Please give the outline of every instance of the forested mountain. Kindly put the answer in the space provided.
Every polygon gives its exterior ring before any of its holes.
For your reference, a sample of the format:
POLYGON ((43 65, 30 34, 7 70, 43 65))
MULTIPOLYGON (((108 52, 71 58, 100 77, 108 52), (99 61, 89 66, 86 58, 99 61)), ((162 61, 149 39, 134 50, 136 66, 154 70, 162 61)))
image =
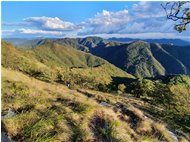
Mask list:
POLYGON ((92 53, 105 59, 124 70, 138 77, 152 77, 161 75, 174 74, 189 74, 190 72, 189 63, 190 57, 188 56, 190 53, 190 47, 188 46, 183 47, 167 45, 161 45, 156 43, 152 43, 152 44, 142 41, 137 41, 132 43, 126 44, 122 44, 118 46, 112 46, 92 49, 91 53, 92 53))
MULTIPOLYGON (((31 44, 27 45, 26 44, 27 41, 20 42, 20 46, 21 47, 35 47, 46 42, 46 41, 50 41, 54 43, 74 48, 80 50, 91 53, 104 59, 127 72, 132 74, 138 77, 153 77, 161 75, 176 74, 190 74, 190 46, 179 46, 168 44, 149 43, 144 41, 136 41, 129 43, 122 43, 105 40, 99 37, 89 37, 85 38, 75 38, 53 39, 40 39, 27 42, 31 44)), ((13 45, 17 41, 12 41, 13 45)), ((18 46, 19 44, 15 44, 18 46)))

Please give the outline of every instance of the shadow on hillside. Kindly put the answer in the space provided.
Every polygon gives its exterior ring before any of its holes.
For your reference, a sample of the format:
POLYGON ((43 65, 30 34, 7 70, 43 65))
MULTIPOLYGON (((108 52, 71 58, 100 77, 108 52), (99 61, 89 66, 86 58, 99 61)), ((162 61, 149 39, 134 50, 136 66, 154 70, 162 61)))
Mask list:
POLYGON ((169 74, 167 75, 161 75, 153 77, 144 77, 144 79, 147 79, 153 81, 160 80, 163 82, 161 83, 168 84, 170 80, 176 76, 179 76, 179 74, 169 74))
POLYGON ((138 80, 138 79, 131 78, 123 77, 113 77, 112 75, 112 80, 111 84, 113 85, 124 84, 130 84, 138 80))
POLYGON ((104 92, 108 92, 117 91, 118 90, 118 86, 119 84, 123 84, 128 85, 138 80, 136 79, 124 77, 113 77, 112 75, 112 82, 109 82, 111 83, 107 85, 103 84, 99 84, 98 87, 99 90, 104 92))

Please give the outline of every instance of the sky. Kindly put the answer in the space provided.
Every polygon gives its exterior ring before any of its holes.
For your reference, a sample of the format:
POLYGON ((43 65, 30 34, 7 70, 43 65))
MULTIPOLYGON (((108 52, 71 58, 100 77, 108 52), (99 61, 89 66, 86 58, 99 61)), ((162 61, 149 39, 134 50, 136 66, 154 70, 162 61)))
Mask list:
POLYGON ((182 33, 179 33, 173 29, 175 23, 172 21, 167 19, 165 13, 160 4, 165 2, 153 1, 155 2, 147 1, 138 1, 132 2, 128 1, 118 2, 114 1, 110 2, 102 2, 98 1, 94 2, 90 1, 76 2, 69 2, 63 1, 55 2, 51 1, 45 2, 46 1, 41 2, 33 1, 34 2, 14 1, 8 1, 10 2, 3 1, 1 5, 2 7, 2 15, 1 19, 2 27, 2 38, 27 38, 50 37, 58 38, 71 37, 75 37, 98 36, 105 38, 115 37, 130 38, 139 38, 143 39, 148 38, 177 38, 189 40, 189 30, 182 33))

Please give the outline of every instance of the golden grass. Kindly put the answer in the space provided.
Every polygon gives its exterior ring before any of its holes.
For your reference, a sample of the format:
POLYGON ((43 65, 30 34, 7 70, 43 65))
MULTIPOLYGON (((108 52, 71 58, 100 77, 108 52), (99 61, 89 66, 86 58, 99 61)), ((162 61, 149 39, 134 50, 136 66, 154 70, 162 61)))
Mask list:
POLYGON ((165 139, 169 142, 174 142, 175 141, 171 135, 170 136, 169 132, 164 124, 155 122, 154 121, 153 126, 155 130, 159 136, 159 139, 165 139))
MULTIPOLYGON (((150 119, 146 117, 142 111, 135 107, 130 104, 132 103, 127 104, 129 110, 133 112, 139 119, 139 121, 136 129, 130 128, 129 116, 124 115, 120 112, 114 112, 113 105, 117 104, 118 102, 124 104, 127 102, 131 102, 133 98, 128 98, 111 94, 88 90, 82 90, 94 94, 94 97, 90 98, 83 94, 75 90, 71 90, 64 86, 59 84, 53 83, 48 83, 29 77, 25 75, 20 72, 8 69, 2 68, 2 73, 3 81, 16 82, 21 82, 26 85, 30 87, 31 91, 23 97, 18 100, 16 98, 19 97, 19 94, 15 94, 15 98, 9 100, 6 104, 2 105, 3 109, 8 108, 13 108, 16 110, 20 108, 24 108, 28 104, 32 104, 35 106, 31 110, 18 114, 12 118, 7 118, 3 120, 3 124, 11 137, 17 137, 21 134, 26 140, 35 141, 60 141, 67 142, 77 140, 79 141, 90 142, 98 139, 92 128, 92 122, 96 117, 94 112, 103 112, 102 120, 103 119, 111 124, 113 123, 113 134, 114 139, 124 142, 131 142, 135 141, 144 142, 149 142, 156 141, 157 137, 155 137, 150 133, 153 131, 152 128, 169 142, 173 140, 169 133, 167 129, 163 124, 157 123, 150 119), (103 101, 107 101, 112 107, 108 107, 102 106, 98 103, 97 98, 103 101), (47 137, 42 137, 45 131, 47 137)), ((6 99, 6 95, 10 95, 5 93, 3 96, 3 100, 6 99)))

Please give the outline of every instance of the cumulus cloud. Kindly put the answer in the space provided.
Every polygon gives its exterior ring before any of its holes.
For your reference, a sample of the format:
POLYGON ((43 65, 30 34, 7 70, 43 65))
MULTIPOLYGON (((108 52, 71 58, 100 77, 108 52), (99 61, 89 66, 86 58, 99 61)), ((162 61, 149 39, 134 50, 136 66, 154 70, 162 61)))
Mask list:
MULTIPOLYGON (((38 17, 29 17, 24 19, 23 18, 24 22, 18 23, 3 23, 3 26, 20 26, 24 28, 14 31, 6 31, 2 33, 5 34, 10 35, 13 33, 28 35, 34 35, 53 36, 60 37, 64 35, 71 36, 76 35, 80 36, 95 35, 104 35, 108 34, 113 35, 113 34, 117 35, 129 35, 133 36, 135 34, 141 37, 145 36, 145 34, 150 35, 150 37, 156 36, 157 38, 167 34, 167 37, 174 37, 174 32, 176 36, 178 34, 173 28, 174 22, 170 20, 167 20, 165 13, 160 4, 165 2, 155 2, 143 1, 132 5, 132 9, 125 9, 118 11, 113 11, 103 10, 96 13, 93 17, 89 18, 82 22, 78 24, 73 23, 68 21, 64 21, 57 17, 44 17, 46 16, 38 17)), ((181 33, 184 35, 190 34, 187 32, 181 33)), ((190 28, 190 24, 188 27, 190 28)))
POLYGON ((73 30, 77 28, 77 26, 76 26, 72 23, 71 22, 63 21, 57 17, 53 18, 52 17, 48 17, 42 16, 44 17, 29 17, 24 19, 24 21, 31 23, 32 25, 37 27, 38 28, 46 30, 73 30))
POLYGON ((163 2, 159 2, 155 1, 149 2, 151 1, 142 1, 137 4, 133 4, 132 11, 133 13, 131 13, 132 15, 134 12, 134 15, 135 15, 142 18, 151 18, 151 17, 153 18, 165 16, 165 13, 161 6, 161 4, 165 3, 163 2))
POLYGON ((98 34, 110 34, 114 33, 121 34, 132 33, 159 32, 163 32, 165 33, 170 32, 174 32, 173 26, 175 22, 169 21, 167 21, 165 13, 160 4, 164 2, 149 2, 143 1, 133 5, 131 10, 128 11, 127 9, 122 10, 114 12, 105 10, 101 11, 103 12, 98 13, 92 18, 87 19, 86 21, 82 23, 85 27, 85 29, 78 33, 79 35, 98 34))
POLYGON ((125 27, 125 23, 126 25, 130 20, 130 16, 128 14, 128 10, 124 10, 115 12, 107 11, 108 10, 104 10, 101 12, 96 14, 94 18, 90 18, 86 21, 81 24, 85 27, 85 28, 90 30, 90 32, 94 34, 101 33, 112 33, 120 31, 121 29, 125 27))
POLYGON ((32 36, 30 35, 37 36, 41 36, 39 35, 46 36, 52 36, 56 37, 58 36, 60 37, 68 33, 69 34, 68 32, 73 33, 71 32, 79 30, 82 28, 79 26, 77 26, 71 22, 63 21, 57 17, 54 17, 56 18, 41 16, 43 17, 29 17, 24 19, 23 18, 24 22, 17 23, 13 22, 14 23, 5 22, 4 21, 3 26, 22 27, 24 28, 16 28, 16 30, 2 32, 3 36, 7 36, 14 35, 19 36, 23 35, 28 36, 26 35, 32 36))

